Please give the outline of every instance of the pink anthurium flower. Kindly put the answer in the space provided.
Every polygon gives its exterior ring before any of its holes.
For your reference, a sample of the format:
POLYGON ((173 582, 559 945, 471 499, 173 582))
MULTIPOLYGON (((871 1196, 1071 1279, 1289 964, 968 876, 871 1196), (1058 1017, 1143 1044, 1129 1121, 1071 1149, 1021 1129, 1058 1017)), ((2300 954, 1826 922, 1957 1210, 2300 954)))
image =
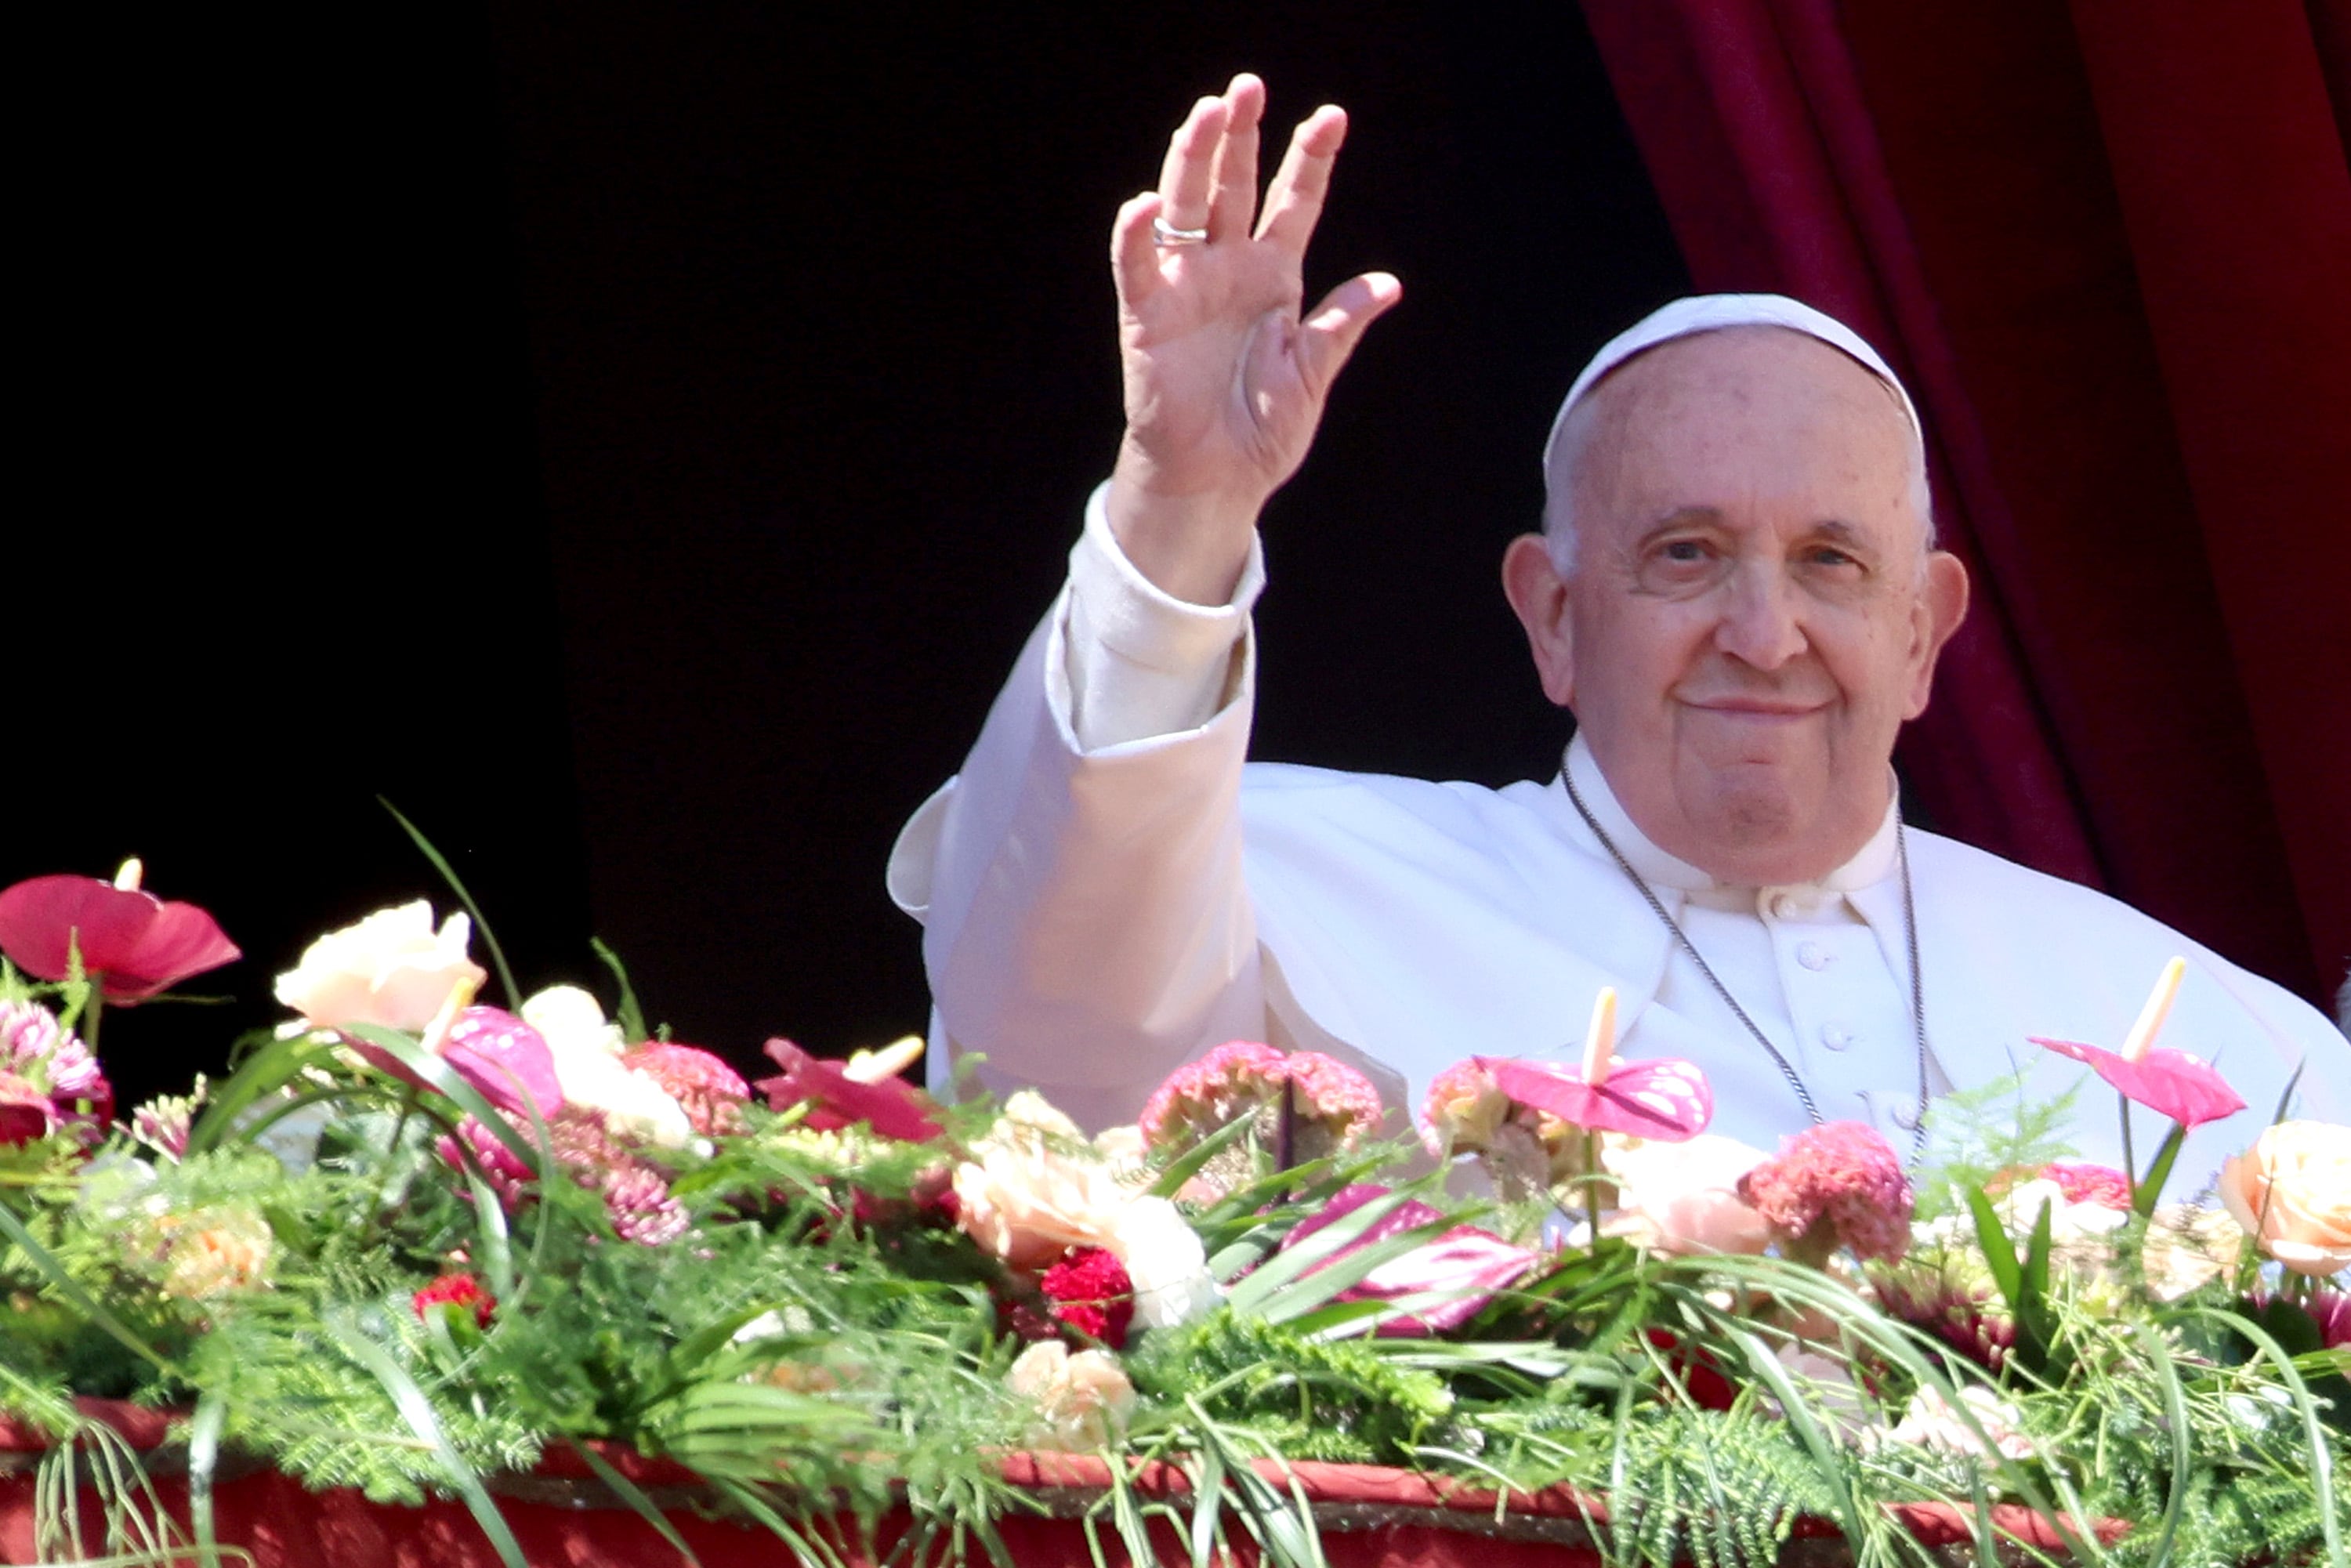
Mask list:
POLYGON ((45 980, 62 980, 68 971, 68 953, 78 949, 84 971, 99 980, 105 1001, 120 1006, 145 1000, 186 977, 236 960, 242 955, 205 911, 189 903, 162 901, 140 889, 141 862, 131 860, 114 882, 61 873, 32 878, 0 891, 0 950, 23 971, 45 980))
POLYGON ((2033 1043, 2085 1064, 2128 1100, 2145 1105, 2187 1128, 2233 1114, 2246 1104, 2212 1066, 2184 1051, 2154 1046, 2153 1040, 2165 1021, 2184 975, 2185 960, 2175 957, 2168 964, 2120 1051, 2108 1051, 2085 1043, 2032 1037, 2033 1043))
POLYGON ((1603 988, 1596 998, 1579 1068, 1528 1060, 1472 1058, 1507 1098, 1593 1133, 1613 1132, 1659 1141, 1680 1142, 1702 1133, 1712 1119, 1711 1090, 1700 1068, 1681 1059, 1658 1059, 1625 1063, 1614 1056, 1616 997, 1614 988, 1603 988))
POLYGON ((813 1057, 787 1040, 768 1040, 764 1051, 784 1070, 781 1074, 756 1082, 751 1087, 767 1096, 770 1110, 780 1111, 807 1101, 811 1105, 803 1124, 814 1131, 833 1131, 863 1122, 881 1136, 910 1142, 926 1142, 939 1136, 944 1129, 929 1113, 925 1096, 895 1076, 867 1082, 851 1075, 840 1063, 813 1057))
MULTIPOLYGON (((1463 1224, 1372 1270, 1362 1281, 1339 1294, 1339 1301, 1396 1301, 1434 1291, 1453 1291, 1447 1299, 1381 1322, 1374 1333, 1388 1337, 1419 1336, 1447 1332, 1471 1319, 1537 1262, 1537 1254, 1476 1228, 1463 1224)), ((1387 1195, 1389 1187, 1360 1183, 1337 1192, 1319 1212, 1296 1225, 1281 1244, 1285 1251, 1365 1203, 1387 1195)), ((1442 1219, 1440 1211, 1414 1199, 1405 1203, 1320 1267, 1324 1267, 1404 1231, 1442 1219)))
POLYGON ((551 1050, 540 1031, 519 1017, 492 1006, 464 1007, 439 1043, 438 1052, 453 1070, 499 1108, 526 1114, 526 1098, 536 1104, 540 1118, 551 1118, 565 1103, 551 1050))

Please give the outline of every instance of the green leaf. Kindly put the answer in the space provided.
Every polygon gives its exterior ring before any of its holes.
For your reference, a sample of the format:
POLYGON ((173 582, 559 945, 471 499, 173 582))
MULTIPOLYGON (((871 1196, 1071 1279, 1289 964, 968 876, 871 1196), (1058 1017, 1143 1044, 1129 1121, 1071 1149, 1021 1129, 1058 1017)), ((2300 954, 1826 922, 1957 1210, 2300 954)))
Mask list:
POLYGON ((100 1329, 145 1361, 173 1378, 184 1381, 183 1370, 143 1341, 82 1286, 56 1257, 42 1245, 5 1204, 0 1204, 0 1232, 20 1249, 57 1291, 100 1329))
POLYGON ((450 863, 422 832, 385 798, 379 795, 378 800, 448 884, 470 915, 490 954, 500 982, 507 1007, 517 1008, 522 998, 510 968, 487 920, 450 863))
POLYGON ((1252 1117, 1243 1116, 1225 1125, 1169 1163, 1147 1190, 1149 1195, 1172 1198, 1181 1187, 1218 1154, 1248 1135, 1252 1124, 1252 1117))
POLYGON ((2184 1124, 2175 1123, 2136 1186, 2135 1212, 2142 1218, 2152 1216, 2162 1189, 2168 1180, 2183 1146, 2188 1129, 2184 1124))
POLYGON ((423 1391, 381 1346, 365 1335, 344 1311, 329 1314, 325 1325, 348 1355, 378 1380, 392 1399, 410 1430, 434 1451, 452 1483, 507 1568, 529 1568, 518 1544, 479 1476, 446 1436, 423 1391))
POLYGON ((621 1028, 625 1043, 632 1046, 648 1040, 643 1015, 624 966, 616 953, 600 938, 590 936, 590 949, 611 973, 619 989, 612 1020, 621 1028))
POLYGON ((196 1401, 188 1436, 187 1462, 190 1517, 203 1568, 218 1568, 219 1552, 215 1527, 214 1490, 220 1437, 227 1412, 226 1401, 217 1389, 205 1389, 196 1401))
POLYGON ((642 1489, 609 1463, 587 1443, 576 1437, 567 1437, 568 1444, 580 1456, 600 1480, 658 1532, 692 1568, 701 1568, 699 1558, 642 1489))

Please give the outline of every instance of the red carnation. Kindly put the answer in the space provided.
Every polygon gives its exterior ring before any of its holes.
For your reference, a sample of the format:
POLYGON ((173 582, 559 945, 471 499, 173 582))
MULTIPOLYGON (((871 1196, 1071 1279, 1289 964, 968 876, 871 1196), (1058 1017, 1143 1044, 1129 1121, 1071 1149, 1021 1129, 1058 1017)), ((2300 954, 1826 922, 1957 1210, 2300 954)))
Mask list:
POLYGON ((2112 1167, 2092 1164, 2053 1163, 2043 1167, 2038 1177, 2055 1183, 2068 1204, 2088 1203, 2120 1211, 2128 1211, 2133 1205, 2129 1180, 2123 1172, 2112 1167))
POLYGON ((1040 1284, 1054 1318, 1113 1349, 1123 1348, 1134 1309, 1132 1279, 1116 1256, 1101 1247, 1073 1249, 1061 1262, 1044 1271, 1040 1284))
POLYGON ((414 1292, 411 1302, 420 1320, 425 1318, 430 1308, 444 1303, 472 1310, 477 1327, 486 1327, 496 1304, 495 1296, 485 1288, 472 1273, 457 1273, 438 1278, 414 1292))
POLYGON ((192 904, 162 901, 137 888, 137 862, 126 863, 122 884, 69 873, 35 877, 0 891, 0 948, 19 968, 43 980, 62 980, 68 971, 68 953, 78 952, 85 973, 99 980, 105 1001, 125 1006, 147 999, 183 979, 235 960, 242 956, 206 912, 192 904))

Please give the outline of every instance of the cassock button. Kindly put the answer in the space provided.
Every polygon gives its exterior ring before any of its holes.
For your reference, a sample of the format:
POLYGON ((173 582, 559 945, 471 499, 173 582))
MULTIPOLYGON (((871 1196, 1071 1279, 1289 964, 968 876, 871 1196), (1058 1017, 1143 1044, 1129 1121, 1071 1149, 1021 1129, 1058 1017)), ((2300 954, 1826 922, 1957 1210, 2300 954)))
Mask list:
POLYGON ((1818 971, 1824 969, 1831 961, 1831 956, 1820 942, 1807 939, 1799 944, 1796 949, 1796 956, 1799 963, 1808 970, 1818 971))
POLYGON ((1842 1052, 1849 1049, 1855 1042, 1855 1037, 1852 1032, 1841 1026, 1831 1025, 1822 1030, 1821 1040, 1824 1047, 1833 1051, 1842 1052))
POLYGON ((1793 894, 1783 892, 1771 895, 1769 901, 1769 911, 1776 916, 1784 919, 1792 917, 1799 914, 1802 906, 1799 899, 1793 894))
POLYGON ((1897 1098, 1893 1102, 1890 1112, 1891 1118, 1899 1128, 1907 1132, 1915 1131, 1920 1124, 1921 1116, 1917 1102, 1913 1096, 1905 1095, 1897 1098))

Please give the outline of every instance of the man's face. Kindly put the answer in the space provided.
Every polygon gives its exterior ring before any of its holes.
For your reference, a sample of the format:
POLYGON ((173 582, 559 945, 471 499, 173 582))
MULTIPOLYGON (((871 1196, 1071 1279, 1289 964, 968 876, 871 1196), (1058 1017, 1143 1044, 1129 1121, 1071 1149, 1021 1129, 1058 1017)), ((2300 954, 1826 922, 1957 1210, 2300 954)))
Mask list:
POLYGON ((1887 387, 1836 349, 1792 331, 1761 327, 1711 332, 1665 343, 1618 370, 1576 409, 1560 458, 1572 464, 1577 540, 1573 572, 1563 583, 1515 546, 1505 572, 1552 698, 1571 707, 1607 779, 1633 819, 1659 846, 1725 881, 1758 884, 1817 879, 1852 856, 1876 829, 1889 799, 1888 764, 1898 725, 1924 709, 1935 655, 1965 609, 1965 575, 1953 558, 1927 552, 1904 416, 1887 387))

